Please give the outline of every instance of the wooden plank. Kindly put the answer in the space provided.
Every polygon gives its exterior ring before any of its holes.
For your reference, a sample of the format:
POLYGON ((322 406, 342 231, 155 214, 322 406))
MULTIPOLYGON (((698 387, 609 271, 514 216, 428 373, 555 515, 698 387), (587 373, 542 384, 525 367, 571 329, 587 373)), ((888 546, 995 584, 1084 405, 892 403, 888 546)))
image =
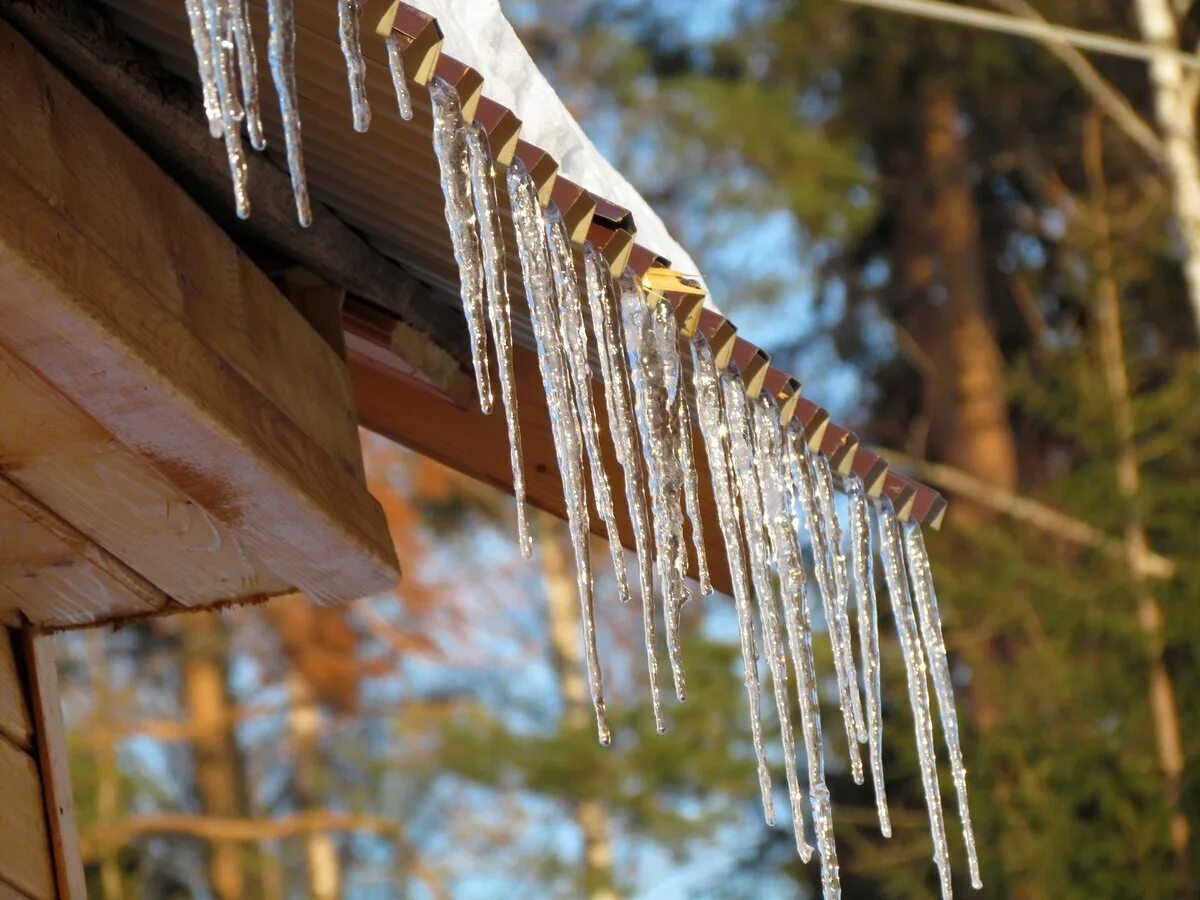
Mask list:
POLYGON ((48 822, 49 841, 58 899, 63 900, 86 900, 87 896, 66 741, 62 717, 53 638, 39 633, 27 623, 22 634, 27 669, 41 776, 42 821, 48 822))
POLYGON ((0 26, 5 71, 0 79, 0 117, 23 122, 23 137, 0 145, 0 273, 0 340, 84 411, 233 531, 276 575, 315 598, 328 601, 365 595, 392 587, 399 573, 382 513, 358 476, 344 437, 330 438, 325 431, 355 431, 349 403, 316 402, 278 387, 292 373, 301 386, 310 382, 298 371, 306 366, 329 373, 313 354, 335 356, 275 289, 254 275, 221 231, 90 103, 7 26, 0 26), (221 291, 242 291, 242 298, 212 313, 241 321, 249 334, 268 340, 272 372, 250 378, 241 370, 255 363, 237 341, 214 350, 217 334, 199 335, 193 321, 206 311, 190 305, 187 288, 203 278, 214 261, 235 274, 222 280, 221 291), (271 305, 263 314, 277 335, 246 311, 253 304, 271 305), (123 186, 120 193, 91 193, 92 185, 111 181, 123 186), (170 289, 179 272, 185 273, 184 291, 170 289))
MULTIPOLYGON (((26 698, 24 681, 15 654, 14 638, 19 639, 19 634, 6 629, 0 636, 0 734, 22 749, 28 750, 32 745, 32 727, 26 698)), ((1 551, 4 543, 0 543, 1 551)))
POLYGON ((0 737, 0 836, 0 879, 35 900, 53 900, 56 896, 55 879, 45 809, 43 805, 43 789, 34 757, 0 737))

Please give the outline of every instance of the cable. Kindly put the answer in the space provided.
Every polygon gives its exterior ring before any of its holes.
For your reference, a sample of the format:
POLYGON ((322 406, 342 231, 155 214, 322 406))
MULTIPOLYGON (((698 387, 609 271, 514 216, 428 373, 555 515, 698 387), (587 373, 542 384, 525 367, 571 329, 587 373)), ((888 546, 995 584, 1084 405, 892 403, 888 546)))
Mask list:
POLYGON ((1188 68, 1200 70, 1200 56, 1169 48, 1160 48, 1138 41, 1091 32, 935 0, 841 0, 848 3, 907 14, 928 19, 962 25, 992 32, 1030 38, 1053 43, 1067 44, 1090 51, 1146 61, 1150 61, 1165 56, 1188 68))

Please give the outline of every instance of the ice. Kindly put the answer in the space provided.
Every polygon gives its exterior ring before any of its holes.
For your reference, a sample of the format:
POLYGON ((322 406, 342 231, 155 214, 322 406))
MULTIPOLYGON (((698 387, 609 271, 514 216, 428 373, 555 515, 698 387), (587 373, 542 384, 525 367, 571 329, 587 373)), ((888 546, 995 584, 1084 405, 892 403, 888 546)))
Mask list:
POLYGON ((932 721, 926 677, 926 665, 917 634, 917 626, 904 569, 904 554, 898 520, 889 498, 883 497, 876 506, 880 556, 883 565, 895 623, 904 660, 922 778, 927 805, 934 850, 933 859, 938 870, 943 900, 949 900, 952 894, 949 857, 937 770, 932 721))
POLYGON ((564 494, 568 522, 576 564, 587 673, 601 744, 610 744, 611 736, 603 693, 602 673, 597 652, 592 580, 588 550, 589 527, 582 454, 582 438, 574 407, 569 375, 559 331, 544 219, 532 178, 518 157, 509 167, 507 181, 518 250, 534 334, 540 371, 546 393, 552 433, 564 494))
POLYGON ((764 648, 768 661, 784 752, 784 762, 797 849, 805 863, 811 858, 812 848, 805 840, 803 821, 803 798, 797 771, 794 733, 791 722, 786 653, 780 637, 778 610, 770 574, 770 557, 761 496, 762 482, 771 476, 760 455, 754 453, 752 429, 745 384, 737 371, 729 370, 722 378, 722 393, 730 446, 730 459, 740 499, 752 581, 758 601, 764 648))
POLYGON ((599 358, 610 431, 617 460, 622 468, 633 533, 643 611, 643 623, 652 706, 658 733, 665 731, 658 677, 652 571, 653 561, 653 541, 641 452, 626 365, 626 344, 614 286, 608 263, 589 242, 584 251, 585 277, 589 307, 599 358))
POLYGON ((295 74, 295 28, 293 0, 268 0, 269 37, 268 50, 269 67, 279 100, 280 112, 284 133, 287 159, 299 223, 304 227, 311 225, 312 218, 304 164, 295 74))
POLYGON ((231 5, 234 39, 237 55, 237 66, 240 75, 242 91, 242 99, 249 141, 253 149, 262 151, 267 147, 263 130, 257 71, 257 56, 248 15, 247 0, 233 0, 231 5))
POLYGON ((403 120, 408 121, 412 119, 412 111, 411 98, 407 82, 400 42, 395 33, 389 33, 386 39, 389 67, 400 116, 403 120))
POLYGON ((826 519, 822 508, 814 455, 801 439, 793 445, 790 462, 794 492, 804 513, 811 539, 815 573, 822 601, 837 679, 841 712, 847 738, 847 749, 852 777, 857 785, 865 781, 856 725, 854 721, 850 696, 854 671, 846 672, 846 657, 841 643, 842 633, 838 626, 836 580, 833 572, 826 519))
POLYGON ((188 18, 201 87, 202 101, 211 136, 216 139, 223 135, 222 120, 213 65, 212 47, 205 18, 205 11, 202 0, 186 0, 185 5, 188 18))
POLYGON ((961 749, 953 687, 937 601, 928 557, 920 525, 910 521, 904 527, 906 558, 919 620, 921 636, 938 704, 943 733, 955 787, 972 886, 980 890, 982 886, 967 794, 966 772, 961 749))
POLYGON ((677 697, 682 702, 686 697, 686 682, 682 662, 679 635, 679 615, 686 596, 678 560, 683 540, 683 517, 681 508, 682 476, 675 449, 672 423, 674 397, 679 384, 670 382, 667 366, 661 356, 662 344, 656 332, 662 328, 657 310, 652 311, 636 281, 628 275, 621 280, 621 302, 636 416, 649 476, 649 488, 656 549, 656 561, 664 607, 668 651, 677 697))
POLYGON ((849 513, 852 581, 856 595, 858 614, 858 630, 866 698, 865 709, 867 723, 870 766, 881 832, 886 838, 892 835, 882 764, 882 741, 883 735, 877 603, 876 599, 868 506, 864 484, 859 476, 852 474, 846 480, 849 513))
POLYGON ((371 114, 366 92, 366 63, 361 49, 360 26, 363 0, 338 0, 339 39, 346 66, 354 129, 359 132, 366 132, 370 126, 371 114))
POLYGON ((232 11, 229 0, 204 0, 204 17, 211 49, 212 67, 221 119, 221 125, 234 192, 236 215, 244 220, 250 216, 250 203, 247 190, 247 170, 244 152, 241 141, 240 124, 245 114, 236 93, 234 67, 235 52, 232 11))
POLYGON ((683 473, 683 484, 686 509, 691 528, 692 545, 697 559, 697 578, 701 593, 707 595, 713 592, 705 548, 698 489, 699 481, 698 467, 693 445, 693 420, 685 391, 681 388, 678 392, 676 407, 675 428, 677 439, 677 458, 683 473))
POLYGON ((588 357, 588 340, 582 305, 581 291, 574 265, 572 247, 566 225, 555 207, 551 206, 546 226, 551 265, 558 302, 560 335, 564 347, 575 398, 575 406, 581 427, 597 512, 605 525, 610 554, 615 573, 619 597, 624 605, 630 602, 629 584, 612 499, 611 490, 600 449, 600 433, 592 396, 592 371, 588 357))
POLYGON ((786 631, 796 677, 807 760, 814 831, 821 859, 823 896, 828 900, 840 897, 840 881, 829 791, 825 781, 822 730, 819 705, 817 677, 812 648, 811 623, 806 603, 806 575, 790 502, 790 475, 778 410, 773 399, 764 393, 753 406, 754 446, 761 475, 759 480, 764 516, 783 603, 786 631))
POLYGON ((760 685, 747 561, 736 498, 736 486, 732 483, 728 455, 727 437, 728 431, 721 396, 721 387, 711 347, 701 334, 692 341, 693 378, 698 424, 708 459, 718 523, 726 549, 738 622, 745 688, 748 696, 752 735, 756 757, 759 784, 765 819, 770 826, 776 824, 770 772, 766 761, 761 714, 760 685))
POLYGON ((436 77, 430 81, 429 89, 433 112, 433 143, 439 166, 445 213, 460 279, 460 292, 467 324, 481 410, 490 414, 493 400, 487 349, 487 329, 485 307, 485 279, 474 205, 472 200, 469 155, 466 144, 466 128, 456 90, 442 79, 436 77))
POLYGON ((472 123, 466 134, 474 209, 480 225, 479 232, 487 295, 487 309, 496 355, 510 451, 510 460, 517 511, 518 539, 521 554, 528 559, 532 554, 532 540, 529 526, 512 348, 510 299, 508 293, 504 243, 498 211, 494 170, 488 138, 481 126, 472 123))

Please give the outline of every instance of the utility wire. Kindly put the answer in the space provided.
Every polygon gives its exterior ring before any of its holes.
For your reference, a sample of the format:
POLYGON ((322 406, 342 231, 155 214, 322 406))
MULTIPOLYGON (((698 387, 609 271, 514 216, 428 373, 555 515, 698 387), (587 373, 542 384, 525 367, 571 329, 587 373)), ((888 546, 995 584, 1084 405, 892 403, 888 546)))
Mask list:
POLYGON ((897 12, 933 20, 968 26, 986 31, 1024 37, 1052 43, 1066 44, 1094 52, 1147 61, 1165 57, 1173 60, 1190 69, 1200 70, 1200 56, 1173 49, 1160 48, 1141 42, 965 6, 938 0, 841 0, 851 4, 897 12))

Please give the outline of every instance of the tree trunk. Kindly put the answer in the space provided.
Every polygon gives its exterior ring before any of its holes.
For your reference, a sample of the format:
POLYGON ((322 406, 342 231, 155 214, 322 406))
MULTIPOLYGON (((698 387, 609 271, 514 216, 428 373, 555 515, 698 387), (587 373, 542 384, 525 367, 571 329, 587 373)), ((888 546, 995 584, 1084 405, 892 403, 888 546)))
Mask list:
MULTIPOLYGON (((226 634, 222 620, 215 614, 203 613, 188 617, 182 624, 185 655, 183 685, 187 716, 194 726, 195 784, 202 811, 205 815, 238 818, 248 815, 247 793, 242 762, 233 731, 234 707, 227 684, 226 634)), ((238 900, 259 895, 258 887, 248 876, 249 860, 236 842, 213 842, 210 851, 211 885, 218 900, 238 900)))
POLYGON ((1181 807, 1181 791, 1184 762, 1178 713, 1172 681, 1164 658, 1162 610, 1148 584, 1146 573, 1150 550, 1140 510, 1140 478, 1131 390, 1125 361, 1118 289, 1113 272, 1113 257, 1099 115, 1091 115, 1084 123, 1084 155, 1091 196, 1092 224, 1096 231, 1094 262, 1096 285, 1096 320, 1101 358, 1113 414, 1117 447, 1116 472, 1125 521, 1124 538, 1129 575, 1135 587, 1138 620, 1143 634, 1150 672, 1149 699, 1160 763, 1165 779, 1165 799, 1171 814, 1171 843, 1175 861, 1177 895, 1184 897, 1196 897, 1196 887, 1189 857, 1190 825, 1181 807))
POLYGON ((1179 60, 1169 54, 1180 50, 1179 31, 1169 0, 1135 0, 1134 4, 1144 41, 1163 51, 1148 65, 1156 118, 1162 137, 1166 165, 1172 184, 1172 203, 1184 255, 1184 273, 1197 330, 1200 335, 1200 152, 1197 148, 1196 106, 1199 71, 1186 71, 1179 60))
MULTIPOLYGON (((300 810, 311 810, 320 807, 319 786, 319 775, 316 743, 320 728, 320 714, 311 685, 294 669, 286 676, 291 705, 289 719, 295 764, 294 783, 295 803, 300 810)), ((329 832, 313 831, 304 838, 309 882, 309 896, 314 900, 337 900, 340 895, 340 864, 335 842, 329 832)))
MULTIPOLYGON (((539 547, 544 571, 547 599, 550 641, 564 705, 564 723, 572 727, 586 728, 592 712, 588 686, 583 671, 577 590, 570 555, 561 533, 562 525, 556 518, 544 513, 538 513, 539 547)), ((583 838, 584 852, 584 884, 590 900, 616 900, 617 894, 613 886, 613 855, 608 812, 601 801, 590 799, 575 801, 574 814, 583 838)))
POLYGON ((936 287, 941 290, 927 301, 934 305, 943 339, 933 342, 937 404, 932 412, 932 441, 939 454, 951 465, 996 486, 1011 490, 1017 483, 1017 453, 1009 417, 1002 358, 988 318, 981 234, 967 152, 962 135, 962 116, 954 83, 932 76, 923 83, 920 99, 925 173, 929 189, 928 228, 937 264, 936 287))

